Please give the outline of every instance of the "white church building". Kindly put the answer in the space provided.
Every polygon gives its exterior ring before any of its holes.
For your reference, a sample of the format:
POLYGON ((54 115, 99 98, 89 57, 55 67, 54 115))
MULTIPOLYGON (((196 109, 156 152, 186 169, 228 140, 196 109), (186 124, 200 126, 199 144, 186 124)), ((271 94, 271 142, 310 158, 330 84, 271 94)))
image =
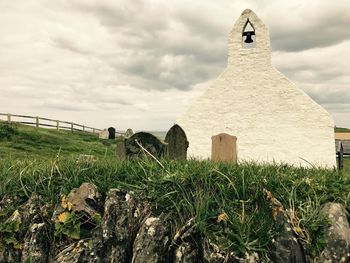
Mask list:
POLYGON ((227 67, 204 93, 189 108, 176 122, 185 132, 189 141, 188 156, 201 159, 210 158, 211 154, 211 137, 220 133, 226 133, 237 137, 237 155, 238 161, 272 162, 292 164, 298 166, 314 166, 332 167, 336 165, 334 138, 334 122, 329 113, 272 66, 269 30, 253 11, 246 9, 240 16, 229 35, 228 60, 227 67))

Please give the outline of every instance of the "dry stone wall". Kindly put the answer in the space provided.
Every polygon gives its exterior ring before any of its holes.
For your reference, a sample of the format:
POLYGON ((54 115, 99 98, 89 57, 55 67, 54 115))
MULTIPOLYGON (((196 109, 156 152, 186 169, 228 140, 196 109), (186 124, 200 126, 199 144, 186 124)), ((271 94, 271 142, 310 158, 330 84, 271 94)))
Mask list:
MULTIPOLYGON (((208 238, 200 234, 194 217, 189 220, 172 235, 166 213, 159 216, 153 215, 148 202, 142 201, 131 192, 118 189, 110 189, 104 199, 94 184, 84 183, 79 188, 73 189, 68 196, 62 196, 60 202, 53 207, 44 204, 42 198, 34 193, 30 199, 15 210, 1 226, 0 247, 0 263, 36 262, 79 263, 129 262, 136 263, 173 263, 255 263, 262 262, 258 253, 252 253, 239 257, 232 252, 222 249, 208 238), (78 233, 76 228, 79 224, 78 233)), ((266 191, 266 200, 276 218, 276 225, 280 230, 273 243, 270 253, 270 262, 280 263, 315 262, 305 256, 305 250, 302 244, 298 241, 288 218, 288 213, 277 199, 272 196, 270 192, 266 191)), ((326 248, 317 258, 318 262, 349 262, 350 231, 347 212, 342 205, 335 203, 327 203, 322 211, 330 223, 325 232, 326 248)), ((5 196, 0 202, 0 213, 6 214, 8 208, 16 201, 5 196)))

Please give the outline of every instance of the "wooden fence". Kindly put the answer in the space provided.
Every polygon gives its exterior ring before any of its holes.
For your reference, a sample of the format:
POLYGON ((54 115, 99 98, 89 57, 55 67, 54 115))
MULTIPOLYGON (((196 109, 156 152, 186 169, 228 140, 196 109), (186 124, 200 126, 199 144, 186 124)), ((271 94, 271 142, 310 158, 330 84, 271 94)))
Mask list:
POLYGON ((36 127, 53 128, 58 130, 62 129, 63 130, 77 131, 86 132, 97 134, 103 130, 71 122, 57 120, 46 118, 35 116, 20 115, 5 113, 0 113, 0 121, 4 121, 8 123, 17 123, 34 126, 36 127))
POLYGON ((339 170, 342 170, 343 166, 344 158, 346 156, 350 156, 350 140, 336 140, 335 144, 336 148, 337 161, 337 165, 339 170))

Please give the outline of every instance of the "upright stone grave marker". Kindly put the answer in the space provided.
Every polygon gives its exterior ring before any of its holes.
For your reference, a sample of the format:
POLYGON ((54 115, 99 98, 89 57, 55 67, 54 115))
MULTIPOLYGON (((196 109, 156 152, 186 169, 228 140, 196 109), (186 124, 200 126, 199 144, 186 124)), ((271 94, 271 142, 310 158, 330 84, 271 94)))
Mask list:
POLYGON ((344 156, 344 148, 342 143, 341 141, 339 142, 335 142, 338 144, 336 148, 337 162, 338 169, 340 172, 343 168, 344 156))
POLYGON ((142 157, 140 158, 147 156, 147 154, 139 145, 139 144, 156 158, 159 158, 165 155, 166 151, 166 144, 161 141, 155 136, 149 133, 145 132, 138 132, 133 135, 129 138, 125 140, 125 146, 126 156, 130 158, 135 158, 142 157))
POLYGON ((115 139, 115 135, 116 129, 113 127, 109 127, 108 130, 109 134, 108 139, 115 139))
POLYGON ((117 143, 116 148, 116 155, 117 159, 122 160, 123 160, 127 157, 126 156, 125 141, 124 140, 122 141, 117 143))
POLYGON ((99 138, 102 139, 108 139, 108 134, 109 134, 107 130, 108 129, 103 129, 99 134, 99 138))
POLYGON ((171 159, 185 160, 187 156, 187 149, 189 145, 189 143, 187 139, 187 137, 184 131, 179 125, 175 124, 170 129, 167 133, 165 139, 166 144, 167 142, 168 156, 171 159))
POLYGON ((215 136, 212 136, 212 146, 211 159, 214 161, 229 161, 236 162, 237 160, 237 152, 236 145, 237 137, 224 133, 222 133, 215 136))
POLYGON ((124 137, 126 138, 130 138, 134 133, 134 131, 130 128, 128 128, 125 132, 124 137))

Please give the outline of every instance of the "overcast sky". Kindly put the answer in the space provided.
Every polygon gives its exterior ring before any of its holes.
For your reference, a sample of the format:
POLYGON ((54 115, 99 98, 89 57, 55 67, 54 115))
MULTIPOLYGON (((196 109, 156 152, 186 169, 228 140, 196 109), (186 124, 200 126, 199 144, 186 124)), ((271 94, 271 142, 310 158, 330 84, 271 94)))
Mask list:
POLYGON ((285 0, 240 0, 195 1, 181 0, 166 1, 158 0, 55 0, 50 1, 32 0, 0 0, 0 112, 18 113, 71 121, 100 128, 112 126, 122 130, 131 127, 137 130, 167 130, 194 99, 200 95, 210 83, 226 67, 228 34, 242 11, 250 7, 264 22, 270 30, 274 66, 330 112, 337 126, 350 126, 350 0, 344 0, 285 0))

